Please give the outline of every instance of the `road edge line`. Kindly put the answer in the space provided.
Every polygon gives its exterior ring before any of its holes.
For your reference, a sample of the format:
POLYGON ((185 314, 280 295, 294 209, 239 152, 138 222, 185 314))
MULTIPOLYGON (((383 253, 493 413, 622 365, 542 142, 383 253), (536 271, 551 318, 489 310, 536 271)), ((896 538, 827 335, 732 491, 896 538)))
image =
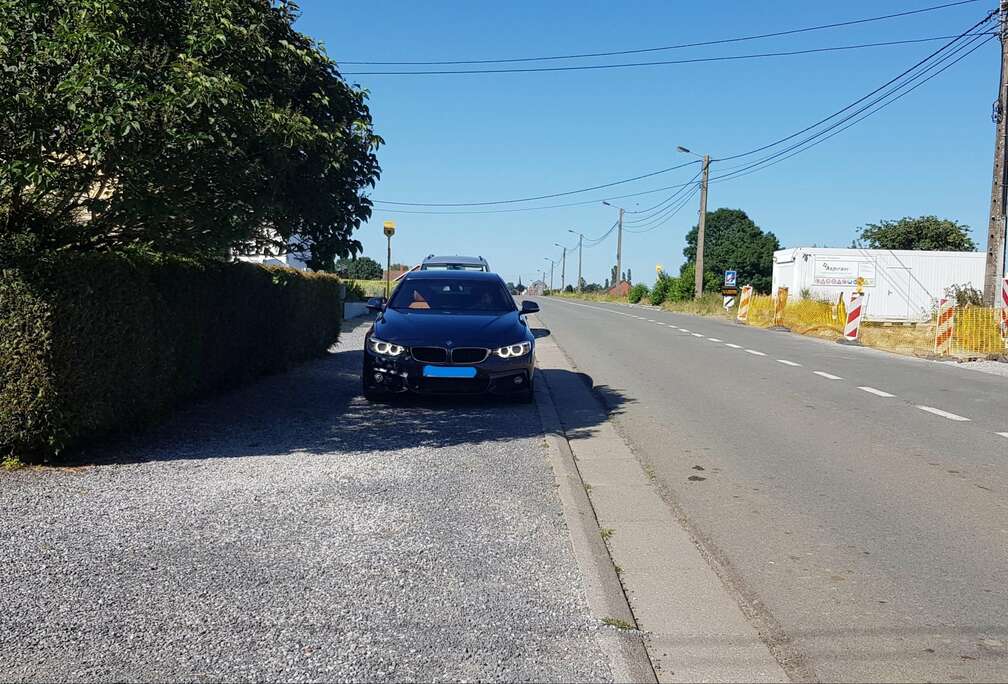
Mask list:
POLYGON ((572 547, 584 582, 585 597, 591 614, 597 619, 612 618, 633 625, 634 631, 600 629, 595 638, 608 660, 614 681, 657 682, 654 668, 607 547, 601 536, 594 509, 590 501, 557 412, 548 383, 540 376, 534 386, 535 399, 542 426, 549 459, 557 485, 572 547))

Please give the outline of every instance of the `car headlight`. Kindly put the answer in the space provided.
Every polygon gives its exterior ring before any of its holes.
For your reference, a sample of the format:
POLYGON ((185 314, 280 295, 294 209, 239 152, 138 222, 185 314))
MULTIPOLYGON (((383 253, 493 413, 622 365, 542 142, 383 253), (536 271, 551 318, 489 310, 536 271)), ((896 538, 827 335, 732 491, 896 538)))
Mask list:
POLYGON ((530 353, 532 345, 531 342, 526 341, 524 342, 518 343, 498 348, 494 350, 494 353, 501 358, 513 358, 523 356, 530 353))
POLYGON ((372 352, 379 355, 392 357, 396 357, 400 355, 405 351, 405 347, 373 337, 369 338, 369 347, 372 352))

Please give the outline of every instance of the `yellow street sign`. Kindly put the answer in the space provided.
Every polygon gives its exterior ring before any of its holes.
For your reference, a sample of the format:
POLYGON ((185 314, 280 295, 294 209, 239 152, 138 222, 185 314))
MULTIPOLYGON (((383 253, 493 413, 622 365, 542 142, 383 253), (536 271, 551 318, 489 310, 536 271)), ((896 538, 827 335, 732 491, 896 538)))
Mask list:
POLYGON ((663 268, 661 264, 657 264, 656 267, 656 273, 660 274, 663 270, 663 268))
POLYGON ((395 233, 396 226, 394 221, 384 221, 384 234, 388 237, 392 237, 395 233))

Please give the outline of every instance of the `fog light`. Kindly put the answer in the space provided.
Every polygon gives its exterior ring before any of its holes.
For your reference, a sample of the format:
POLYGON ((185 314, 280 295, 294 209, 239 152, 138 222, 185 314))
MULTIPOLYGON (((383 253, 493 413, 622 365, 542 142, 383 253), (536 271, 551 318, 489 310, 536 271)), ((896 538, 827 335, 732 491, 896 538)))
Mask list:
POLYGON ((380 384, 383 382, 384 378, 382 374, 376 372, 374 375, 374 379, 375 383, 380 384))
POLYGON ((523 381, 523 377, 521 376, 515 376, 513 382, 517 385, 521 384, 523 381))

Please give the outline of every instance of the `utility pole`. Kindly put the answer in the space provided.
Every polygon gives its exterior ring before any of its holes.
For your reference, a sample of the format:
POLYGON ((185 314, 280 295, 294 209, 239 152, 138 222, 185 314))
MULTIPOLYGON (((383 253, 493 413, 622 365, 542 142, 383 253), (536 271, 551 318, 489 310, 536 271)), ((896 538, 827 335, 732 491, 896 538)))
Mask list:
POLYGON ((704 155, 703 160, 698 227, 697 246, 695 269, 695 298, 699 300, 703 292, 705 224, 707 201, 709 167, 710 159, 709 155, 704 155))
POLYGON ((602 204, 619 209, 618 225, 617 254, 616 273, 613 284, 614 288, 622 279, 621 264, 621 252, 623 224, 624 209, 611 204, 607 201, 603 200, 602 204))
POLYGON ((550 262, 550 273, 549 288, 551 291, 553 290, 554 274, 555 261, 548 257, 544 257, 544 259, 550 262))
POLYGON ((578 291, 581 292, 584 288, 581 284, 586 281, 581 276, 581 262, 582 242, 586 239, 580 232, 578 235, 578 291))
POLYGON ((565 286, 565 274, 566 252, 566 247, 555 242, 555 246, 560 246, 562 249, 562 259, 561 282, 561 290, 564 290, 565 286))
POLYGON ((1006 34, 1006 18, 1008 18, 1008 0, 1000 0, 999 33, 1001 45, 1000 80, 998 99, 994 107, 993 119, 996 125, 996 135, 986 263, 984 286, 984 299, 989 305, 997 306, 1001 279, 1004 275, 1006 220, 1006 152, 1006 128, 1008 117, 1008 42, 1006 34))
POLYGON ((621 250, 623 226, 624 209, 619 207, 618 230, 617 253, 617 276, 622 283, 621 258, 621 250))

